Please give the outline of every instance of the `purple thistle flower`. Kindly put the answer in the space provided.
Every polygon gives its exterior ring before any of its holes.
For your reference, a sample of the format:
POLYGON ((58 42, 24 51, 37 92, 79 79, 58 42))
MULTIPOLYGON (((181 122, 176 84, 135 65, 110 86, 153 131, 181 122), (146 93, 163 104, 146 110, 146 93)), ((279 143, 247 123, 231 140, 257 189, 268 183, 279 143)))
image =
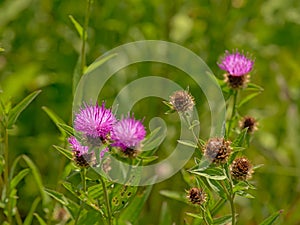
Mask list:
POLYGON ((111 132, 111 139, 113 142, 112 146, 120 147, 124 152, 127 149, 135 149, 145 137, 146 133, 146 131, 141 121, 137 120, 135 120, 133 116, 132 119, 129 114, 127 118, 122 118, 121 120, 114 124, 113 128, 111 132))
POLYGON ((94 138, 100 137, 101 139, 105 139, 108 134, 112 129, 112 125, 116 122, 116 119, 110 109, 106 109, 105 107, 105 103, 103 103, 101 107, 97 104, 94 106, 85 104, 83 108, 81 108, 79 113, 76 114, 74 122, 74 126, 75 130, 81 132, 87 136, 94 138))
POLYGON ((229 53, 229 51, 225 51, 225 54, 221 60, 220 64, 219 62, 218 64, 219 68, 227 72, 229 75, 234 76, 242 76, 247 74, 253 69, 254 61, 242 53, 237 52, 239 51, 232 52, 234 53, 229 53))
POLYGON ((72 135, 69 139, 68 137, 68 141, 70 144, 73 152, 75 153, 79 156, 81 156, 88 153, 88 146, 85 146, 81 145, 81 143, 73 136, 72 135))

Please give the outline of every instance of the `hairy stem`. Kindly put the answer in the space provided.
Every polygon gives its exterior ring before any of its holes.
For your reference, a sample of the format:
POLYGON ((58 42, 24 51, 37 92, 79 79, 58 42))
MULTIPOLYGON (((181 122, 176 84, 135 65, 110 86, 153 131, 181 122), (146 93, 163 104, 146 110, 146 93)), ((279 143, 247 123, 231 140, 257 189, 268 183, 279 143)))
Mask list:
POLYGON ((233 104, 232 108, 231 117, 229 121, 227 133, 227 136, 229 139, 231 130, 232 124, 232 123, 236 114, 236 110, 237 98, 238 92, 239 91, 235 90, 233 96, 233 104))
POLYGON ((10 224, 12 224, 12 213, 11 215, 12 210, 11 208, 10 193, 9 175, 9 152, 8 135, 8 130, 6 127, 4 130, 4 156, 5 162, 4 177, 4 181, 6 189, 6 197, 8 201, 7 204, 8 212, 7 217, 9 225, 10 224))
POLYGON ((88 0, 87 3, 85 14, 85 19, 83 27, 82 39, 81 56, 81 76, 82 74, 83 76, 86 65, 86 46, 87 32, 89 20, 90 14, 90 10, 92 2, 92 0, 88 0))
POLYGON ((100 179, 102 186, 104 197, 105 204, 107 209, 107 219, 108 225, 112 225, 113 224, 113 220, 112 215, 111 208, 109 200, 109 198, 106 185, 101 175, 100 174, 100 179))
POLYGON ((209 224, 206 217, 205 212, 204 210, 200 210, 202 211, 202 215, 204 223, 207 225, 209 225, 209 224))
MULTIPOLYGON (((81 171, 80 175, 81 174, 82 185, 82 189, 84 193, 85 196, 87 190, 86 187, 86 169, 84 168, 82 168, 81 171)), ((78 222, 81 212, 83 209, 85 203, 83 202, 85 201, 81 201, 79 210, 78 211, 74 224, 76 225, 78 222)))

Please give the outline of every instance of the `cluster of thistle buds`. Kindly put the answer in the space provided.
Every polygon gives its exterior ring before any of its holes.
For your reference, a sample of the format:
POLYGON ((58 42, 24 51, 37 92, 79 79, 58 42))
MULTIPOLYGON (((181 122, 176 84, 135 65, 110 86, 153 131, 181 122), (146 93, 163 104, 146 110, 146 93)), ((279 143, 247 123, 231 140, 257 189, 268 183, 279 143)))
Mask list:
MULTIPOLYGON (((253 69, 254 64, 254 60, 249 57, 249 54, 246 55, 235 50, 231 53, 227 51, 218 64, 219 67, 226 72, 224 75, 224 82, 227 83, 228 87, 234 90, 237 90, 245 88, 250 80, 250 73, 253 69)), ((231 142, 222 137, 211 137, 203 147, 202 152, 203 156, 210 162, 216 165, 226 165, 233 150, 231 146, 231 142)), ((173 111, 177 111, 179 113, 186 113, 191 112, 195 104, 193 96, 187 91, 181 90, 173 93, 170 97, 168 104, 173 111)), ((249 179, 252 177, 253 167, 249 160, 245 157, 238 157, 229 166, 231 178, 237 181, 244 181, 249 179)), ((206 202, 207 196, 203 188, 193 187, 188 192, 187 197, 192 204, 201 205, 206 202)), ((246 129, 248 134, 252 134, 257 128, 257 123, 256 119, 250 116, 246 116, 240 119, 239 124, 240 130, 242 131, 246 129)))
POLYGON ((80 167, 87 167, 96 163, 97 157, 101 159, 106 152, 116 149, 122 154, 127 157, 133 157, 137 155, 138 151, 141 147, 141 143, 147 134, 141 120, 135 119, 133 115, 122 116, 119 120, 114 115, 111 110, 105 107, 105 103, 100 106, 98 104, 92 105, 85 104, 80 108, 79 112, 75 113, 74 128, 77 135, 76 136, 72 136, 68 139, 73 153, 74 162, 80 167), (94 155, 98 152, 98 156, 94 155))

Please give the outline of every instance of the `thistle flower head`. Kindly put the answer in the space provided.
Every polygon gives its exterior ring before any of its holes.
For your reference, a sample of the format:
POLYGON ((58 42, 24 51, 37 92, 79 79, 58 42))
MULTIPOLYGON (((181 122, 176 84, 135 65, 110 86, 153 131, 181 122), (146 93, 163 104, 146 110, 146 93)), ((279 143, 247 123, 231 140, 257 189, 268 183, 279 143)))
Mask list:
POLYGON ((244 54, 237 51, 233 52, 234 53, 229 53, 229 51, 226 51, 224 56, 223 56, 221 60, 218 64, 219 68, 227 72, 229 75, 234 76, 243 76, 249 73, 250 73, 253 68, 254 62, 248 55, 244 55, 244 54))
POLYGON ((230 167, 230 172, 232 177, 236 180, 238 180, 243 181, 251 178, 252 176, 253 171, 252 166, 249 160, 245 157, 241 157, 234 160, 230 167))
POLYGON ((255 118, 254 118, 250 116, 246 116, 242 118, 239 122, 240 129, 242 130, 246 128, 248 128, 246 132, 251 134, 258 129, 257 127, 258 123, 255 118))
POLYGON ((140 120, 136 120, 133 116, 131 118, 129 114, 126 118, 122 117, 123 118, 113 125, 113 128, 111 132, 111 140, 113 141, 112 146, 114 146, 118 147, 122 149, 124 153, 130 152, 130 150, 135 150, 140 145, 141 141, 145 138, 146 132, 145 128, 140 120))
POLYGON ((230 141, 227 141, 223 138, 212 138, 208 140, 204 147, 203 151, 206 158, 214 163, 219 164, 221 164, 226 163, 229 156, 232 150, 230 146, 230 141))
POLYGON ((112 125, 116 122, 115 116, 113 114, 110 109, 106 109, 105 107, 105 103, 103 103, 101 107, 98 104, 94 105, 89 105, 85 104, 83 108, 80 109, 80 112, 75 115, 74 126, 75 130, 81 132, 85 135, 94 138, 100 138, 104 140, 109 133, 112 129, 112 125))
POLYGON ((195 104, 193 96, 188 93, 188 92, 184 90, 180 90, 175 92, 170 96, 170 103, 174 109, 175 110, 178 112, 183 112, 192 111, 193 107, 195 104))
POLYGON ((188 192, 188 193, 187 197, 189 201, 193 204, 196 204, 201 205, 205 203, 207 199, 207 195, 202 188, 198 188, 194 187, 195 188, 191 188, 188 192))
POLYGON ((83 146, 76 138, 72 136, 68 140, 71 146, 73 154, 73 159, 76 164, 80 167, 88 167, 90 162, 92 158, 92 154, 87 152, 89 150, 88 146, 83 146))
POLYGON ((68 142, 70 143, 73 153, 74 152, 79 156, 81 156, 88 153, 89 148, 87 147, 89 146, 83 146, 74 136, 70 136, 72 137, 68 138, 68 142))

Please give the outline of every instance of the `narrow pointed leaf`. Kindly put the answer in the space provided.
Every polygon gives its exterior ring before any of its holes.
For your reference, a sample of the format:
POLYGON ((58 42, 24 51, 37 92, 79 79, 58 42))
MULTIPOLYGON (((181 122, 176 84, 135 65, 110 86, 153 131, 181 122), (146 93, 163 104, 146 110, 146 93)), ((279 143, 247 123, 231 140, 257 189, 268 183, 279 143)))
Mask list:
POLYGON ((30 172, 30 169, 26 168, 27 169, 24 169, 17 174, 11 181, 10 184, 10 188, 13 189, 17 186, 20 181, 30 172))
POLYGON ((262 92, 256 92, 251 94, 250 94, 244 98, 243 97, 243 101, 242 99, 238 106, 238 108, 242 107, 242 106, 257 96, 262 92))
POLYGON ((88 67, 85 72, 86 74, 91 72, 92 71, 103 64, 107 61, 116 56, 117 56, 117 53, 115 53, 104 57, 102 57, 93 63, 89 66, 88 67))
POLYGON ((192 217, 195 218, 203 220, 203 217, 197 214, 186 212, 187 215, 192 217))
POLYGON ((177 142, 184 145, 189 147, 196 148, 198 147, 196 144, 191 141, 187 140, 177 140, 177 142))
POLYGON ((39 173, 38 169, 31 159, 27 156, 26 155, 22 155, 22 157, 28 166, 31 170, 31 172, 38 187, 42 198, 43 204, 44 205, 48 203, 49 202, 49 198, 45 192, 44 193, 44 189, 40 172, 39 173))
POLYGON ((262 222, 258 225, 270 225, 274 223, 276 221, 283 211, 284 210, 279 210, 279 211, 274 213, 267 218, 262 222))
POLYGON ((122 212, 119 218, 120 218, 120 221, 124 221, 125 224, 129 224, 127 223, 129 222, 133 224, 136 224, 138 218, 140 214, 143 209, 144 204, 145 204, 151 192, 152 188, 151 184, 150 186, 147 186, 143 189, 138 191, 137 193, 131 202, 122 212))
POLYGON ((166 190, 161 190, 159 193, 164 196, 172 199, 186 203, 187 203, 187 201, 186 197, 184 193, 174 191, 166 190))
POLYGON ((213 224, 220 225, 232 224, 231 223, 232 219, 232 215, 225 215, 225 216, 218 218, 217 218, 213 220, 213 224))
POLYGON ((50 109, 44 106, 42 108, 54 123, 60 131, 63 137, 66 137, 66 133, 67 134, 65 130, 57 124, 65 124, 65 122, 55 113, 50 109))
POLYGON ((37 197, 32 204, 30 209, 23 224, 24 225, 31 225, 32 223, 34 213, 41 199, 38 197, 37 197))
POLYGON ((16 121, 23 110, 25 110, 28 105, 36 98, 39 93, 40 95, 41 90, 38 90, 30 94, 26 97, 19 103, 13 108, 10 111, 8 115, 8 128, 12 128, 11 127, 16 121))
POLYGON ((40 225, 47 225, 47 224, 36 212, 34 215, 37 219, 38 220, 40 225))
POLYGON ((161 209, 159 223, 159 225, 171 225, 172 223, 171 213, 169 208, 167 204, 167 202, 163 202, 161 209))
POLYGON ((63 147, 53 145, 53 147, 57 150, 62 154, 68 158, 68 159, 72 160, 73 156, 72 158, 72 152, 69 150, 62 148, 63 147))
MULTIPOLYGON (((69 15, 69 17, 75 28, 79 35, 82 41, 83 37, 83 28, 77 20, 71 15, 69 15)), ((85 42, 87 39, 87 33, 85 33, 85 42)))

